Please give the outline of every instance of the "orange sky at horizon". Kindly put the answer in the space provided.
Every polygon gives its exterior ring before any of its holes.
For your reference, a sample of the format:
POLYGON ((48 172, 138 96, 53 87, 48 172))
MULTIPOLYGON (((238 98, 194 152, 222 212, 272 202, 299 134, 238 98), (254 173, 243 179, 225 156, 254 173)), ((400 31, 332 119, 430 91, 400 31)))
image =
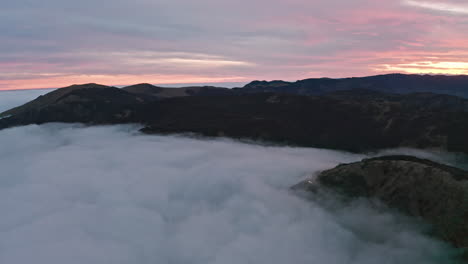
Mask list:
POLYGON ((138 76, 128 75, 88 75, 84 76, 68 76, 38 79, 24 80, 14 80, 6 82, 0 81, 0 90, 20 90, 43 89, 50 89, 66 87, 72 85, 77 84, 96 83, 111 86, 123 86, 141 83, 160 84, 183 84, 204 83, 208 84, 213 83, 218 83, 247 82, 246 79, 239 77, 213 78, 208 77, 190 76, 169 76, 147 75, 138 76), (7 86, 2 89, 1 85, 7 86))
MULTIPOLYGON (((195 84, 206 85, 222 85, 224 83, 231 85, 233 83, 247 83, 256 80, 265 80, 261 78, 252 79, 241 77, 222 77, 216 78, 192 76, 163 76, 145 75, 141 76, 135 75, 107 75, 88 75, 86 76, 72 76, 25 80, 11 80, 7 82, 0 81, 0 91, 21 90, 50 89, 62 88, 72 85, 80 84, 95 83, 110 86, 127 86, 142 83, 149 83, 155 85, 173 85, 177 84, 182 86, 195 84)), ((276 80, 293 81, 311 78, 339 78, 362 77, 375 75, 394 74, 398 73, 402 74, 441 75, 453 76, 468 75, 467 63, 450 62, 446 63, 437 63, 430 67, 427 62, 412 63, 397 65, 379 65, 379 68, 375 70, 375 74, 338 77, 328 77, 324 76, 320 77, 312 76, 296 79, 265 79, 268 81, 276 80), (463 68, 457 67, 451 68, 437 67, 441 65, 463 65, 463 68)))

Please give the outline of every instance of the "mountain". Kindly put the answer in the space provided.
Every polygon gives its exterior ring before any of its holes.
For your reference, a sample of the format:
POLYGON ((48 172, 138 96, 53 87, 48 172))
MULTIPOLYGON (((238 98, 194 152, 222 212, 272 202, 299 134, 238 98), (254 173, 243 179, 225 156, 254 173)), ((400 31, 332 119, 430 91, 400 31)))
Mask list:
POLYGON ((430 75, 387 74, 375 76, 354 78, 332 79, 328 78, 308 79, 293 82, 273 81, 269 82, 265 81, 254 81, 239 89, 244 93, 272 92, 279 93, 288 93, 304 95, 321 95, 337 91, 345 90, 360 89, 372 90, 387 93, 391 93, 404 94, 425 92, 451 95, 468 98, 468 76, 464 75, 456 76, 430 75))
POLYGON ((134 109, 140 105, 154 100, 153 98, 145 95, 137 95, 126 92, 118 88, 95 84, 86 84, 84 85, 75 85, 55 90, 21 106, 9 110, 0 114, 0 127, 15 125, 36 124, 51 122, 77 122, 103 124, 110 124, 126 122, 133 122, 133 117, 134 109))
POLYGON ((231 93, 230 89, 226 88, 207 86, 195 86, 191 87, 171 88, 166 88, 162 87, 154 86, 150 84, 139 84, 135 85, 129 86, 122 88, 122 90, 135 94, 141 94, 153 96, 157 97, 161 99, 166 98, 178 97, 187 96, 202 96, 221 95, 231 93))
POLYGON ((386 156, 377 158, 366 159, 360 162, 340 165, 333 169, 322 172, 316 178, 305 181, 293 187, 293 189, 309 192, 317 192, 318 188, 324 187, 347 197, 355 198, 360 197, 377 199, 391 208, 397 209, 408 215, 417 217, 424 220, 432 225, 432 234, 448 242, 461 249, 465 249, 468 260, 468 172, 456 168, 409 156, 386 156))
POLYGON ((153 96, 158 96, 162 93, 165 88, 156 86, 146 83, 140 83, 142 84, 138 84, 125 87, 122 88, 124 91, 135 94, 143 94, 153 96))
POLYGON ((21 106, 17 107, 5 112, 6 115, 13 114, 17 114, 20 112, 30 109, 35 109, 46 106, 50 105, 59 100, 61 100, 68 95, 76 90, 87 89, 109 89, 113 87, 111 87, 93 83, 78 85, 74 85, 55 90, 47 94, 47 96, 40 96, 36 99, 21 106))
POLYGON ((195 97, 174 98, 147 105, 144 113, 159 113, 141 116, 147 126, 142 130, 147 133, 175 133, 192 132, 208 136, 223 136, 237 138, 246 138, 300 146, 338 149, 357 152, 369 151, 385 148, 402 147, 431 148, 468 153, 468 143, 465 136, 468 131, 468 100, 442 95, 419 94, 405 95, 388 95, 372 92, 365 93, 361 96, 349 91, 348 96, 344 93, 321 96, 303 96, 265 93, 237 96, 195 97))
POLYGON ((199 96, 222 95, 232 94, 233 95, 239 95, 257 93, 280 93, 315 96, 328 94, 340 91, 355 90, 367 90, 395 94, 428 93, 451 95, 459 97, 468 98, 468 75, 463 75, 457 76, 389 74, 375 76, 335 79, 327 78, 307 79, 294 82, 287 82, 279 80, 271 81, 254 81, 241 88, 227 89, 227 88, 207 86, 174 88, 167 88, 155 86, 148 84, 141 84, 125 87, 122 89, 132 93, 146 94, 163 98, 199 95, 199 96))
POLYGON ((145 127, 141 130, 147 133, 181 133, 192 132, 207 136, 221 136, 251 139, 301 146, 338 149, 357 152, 370 151, 383 148, 404 147, 429 148, 468 153, 468 142, 466 138, 468 131, 468 100, 454 96, 423 93, 406 95, 388 94, 366 90, 341 91, 320 96, 304 96, 292 94, 270 93, 241 94, 229 93, 222 95, 195 93, 201 96, 183 96, 167 98, 151 95, 146 91, 159 90, 150 86, 134 88, 121 89, 93 84, 89 85, 68 87, 54 91, 31 102, 0 114, 0 129, 13 126, 51 122, 78 122, 93 124, 139 123, 145 127))

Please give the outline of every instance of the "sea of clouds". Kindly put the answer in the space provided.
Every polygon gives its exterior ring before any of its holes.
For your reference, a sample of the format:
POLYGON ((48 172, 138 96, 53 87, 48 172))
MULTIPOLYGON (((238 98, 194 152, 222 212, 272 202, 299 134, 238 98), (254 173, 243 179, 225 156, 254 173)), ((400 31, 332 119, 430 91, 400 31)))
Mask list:
MULTIPOLYGON (((321 170, 333 168, 336 164, 361 160, 363 155, 319 149, 264 146, 227 140, 200 139, 178 136, 151 136, 139 134, 136 126, 110 126, 90 127, 74 124, 46 124, 48 125, 19 127, 0 131, 0 259, 0 263, 17 264, 166 264, 264 264, 290 263, 297 264, 352 264, 451 263, 451 250, 445 245, 424 235, 420 228, 403 217, 387 211, 373 209, 364 202, 328 209, 313 201, 300 198, 290 191, 289 187, 321 170)), ((11 106, 11 100, 30 100, 39 94, 16 92, 0 92, 0 110, 11 106)), ((437 157, 432 153, 418 152, 416 154, 437 157)))
POLYGON ((36 90, 22 90, 4 91, 0 91, 0 113, 4 111, 8 110, 12 108, 23 104, 38 97, 39 96, 51 91, 53 91, 50 89, 40 89, 36 90))

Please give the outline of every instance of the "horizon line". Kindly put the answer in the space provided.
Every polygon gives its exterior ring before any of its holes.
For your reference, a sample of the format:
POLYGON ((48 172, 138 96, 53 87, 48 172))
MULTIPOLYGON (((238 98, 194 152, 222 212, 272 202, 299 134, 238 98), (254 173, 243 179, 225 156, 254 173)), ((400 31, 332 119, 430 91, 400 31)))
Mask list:
MULTIPOLYGON (((96 84, 112 87, 121 88, 128 86, 140 84, 148 84, 165 88, 182 88, 190 86, 209 86, 209 84, 233 84, 237 83, 240 84, 244 83, 246 84, 257 81, 264 82, 264 81, 268 82, 279 81, 292 83, 303 80, 318 79, 328 79, 337 80, 358 78, 375 77, 379 76, 400 75, 415 76, 413 75, 424 76, 437 76, 456 77, 460 77, 464 76, 468 77, 468 74, 441 74, 419 73, 402 73, 396 72, 392 73, 359 76, 343 77, 313 77, 295 80, 296 81, 292 81, 281 79, 272 79, 268 80, 254 79, 250 81, 242 82, 215 82, 193 83, 192 82, 180 83, 176 82, 172 83, 166 83, 160 84, 143 82, 139 83, 127 84, 123 84, 109 85, 91 82, 87 83, 76 83, 65 86, 57 87, 49 87, 27 88, 8 88, 4 89, 0 88, 0 91, 16 91, 39 90, 48 90, 64 88, 75 85, 96 84), (176 85, 182 85, 180 86, 174 86, 176 85)), ((241 87, 219 87, 222 88, 242 88, 244 85, 241 87)))

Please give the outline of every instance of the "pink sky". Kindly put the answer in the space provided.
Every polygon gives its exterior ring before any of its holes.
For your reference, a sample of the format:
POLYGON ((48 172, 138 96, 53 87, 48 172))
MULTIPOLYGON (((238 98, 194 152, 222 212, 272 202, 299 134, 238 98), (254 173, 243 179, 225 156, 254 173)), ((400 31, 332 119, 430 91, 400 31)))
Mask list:
POLYGON ((145 82, 157 84, 180 83, 245 82, 257 79, 281 79, 290 81, 312 77, 346 77, 393 73, 468 74, 468 5, 467 1, 379 0, 248 0, 199 0, 195 1, 183 0, 87 0, 77 1, 45 0, 40 4, 27 0, 19 0, 3 4, 0 13, 0 89, 26 89, 60 87, 72 84, 94 82, 109 85, 123 85, 145 82))

